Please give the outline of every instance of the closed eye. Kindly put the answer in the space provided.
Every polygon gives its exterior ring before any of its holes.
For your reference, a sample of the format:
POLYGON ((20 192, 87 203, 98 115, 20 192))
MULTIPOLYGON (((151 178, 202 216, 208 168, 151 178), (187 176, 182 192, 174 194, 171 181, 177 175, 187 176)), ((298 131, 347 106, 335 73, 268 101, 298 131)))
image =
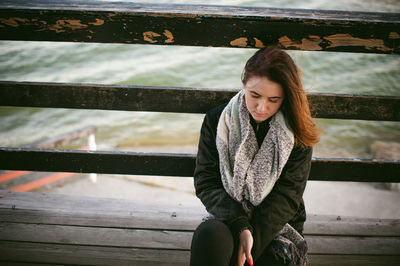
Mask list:
POLYGON ((281 98, 282 97, 272 97, 268 99, 270 100, 269 101, 273 103, 277 103, 281 98))

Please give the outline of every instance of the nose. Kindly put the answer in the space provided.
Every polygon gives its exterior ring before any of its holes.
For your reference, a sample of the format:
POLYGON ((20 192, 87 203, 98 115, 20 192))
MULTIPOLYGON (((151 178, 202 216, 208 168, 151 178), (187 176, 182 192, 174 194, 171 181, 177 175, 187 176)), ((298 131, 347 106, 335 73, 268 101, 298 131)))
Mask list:
POLYGON ((265 114, 267 112, 268 108, 268 103, 266 101, 262 100, 260 100, 257 105, 257 112, 260 113, 265 114))

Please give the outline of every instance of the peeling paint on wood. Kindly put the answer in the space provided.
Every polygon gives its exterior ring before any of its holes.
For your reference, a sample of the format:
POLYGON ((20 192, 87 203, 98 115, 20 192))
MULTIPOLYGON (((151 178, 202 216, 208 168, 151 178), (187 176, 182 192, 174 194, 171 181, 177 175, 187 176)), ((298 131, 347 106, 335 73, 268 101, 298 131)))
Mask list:
POLYGON ((329 36, 321 37, 313 35, 310 35, 306 38, 301 39, 301 42, 296 41, 291 39, 286 35, 280 38, 279 39, 279 43, 282 47, 286 49, 295 48, 301 50, 311 50, 315 51, 339 47, 361 47, 367 50, 379 50, 385 52, 393 51, 394 50, 386 46, 383 40, 379 39, 368 39, 358 38, 354 37, 349 34, 335 34, 329 36))
POLYGON ((174 42, 174 38, 172 34, 169 30, 164 30, 163 34, 165 34, 163 35, 167 37, 167 40, 166 38, 165 43, 169 44, 174 42))
POLYGON ((148 31, 143 33, 143 39, 148 42, 151 43, 155 43, 159 42, 154 38, 160 37, 158 36, 162 36, 160 34, 150 31, 148 31))
POLYGON ((301 50, 306 50, 319 51, 324 49, 320 46, 320 45, 323 40, 318 36, 310 35, 306 38, 302 38, 300 43, 298 42, 289 38, 287 35, 284 36, 278 39, 281 46, 286 49, 295 48, 301 50))
POLYGON ((400 39, 400 37, 399 33, 395 32, 390 32, 389 34, 389 38, 392 39, 400 39))
POLYGON ((21 0, 16 3, 9 1, 0 1, 0 40, 57 41, 67 41, 113 43, 127 43, 169 45, 256 48, 272 45, 278 45, 286 49, 294 49, 320 51, 360 52, 371 53, 393 53, 400 54, 400 39, 399 34, 400 14, 392 13, 370 13, 337 11, 283 9, 190 5, 146 4, 114 2, 110 3, 98 2, 68 4, 68 1, 50 3, 40 0, 33 2, 21 0))
POLYGON ((240 37, 242 38, 238 38, 230 42, 230 46, 235 47, 241 47, 243 48, 248 47, 252 47, 261 48, 265 47, 265 46, 262 41, 254 37, 250 40, 249 39, 245 37, 240 37), (254 45, 253 43, 250 43, 250 41, 254 41, 254 45))
POLYGON ((104 24, 104 20, 102 19, 100 19, 96 18, 96 22, 91 22, 87 23, 95 26, 100 26, 104 24))
POLYGON ((161 36, 163 35, 165 40, 164 41, 165 44, 170 44, 174 42, 174 37, 170 31, 168 30, 164 30, 162 34, 162 35, 160 34, 155 32, 149 31, 143 33, 143 39, 147 42, 155 44, 155 43, 159 43, 164 38, 161 36))
POLYGON ((8 26, 14 27, 18 27, 20 24, 21 23, 26 23, 28 20, 24 18, 15 17, 13 18, 7 18, 9 19, 0 18, 0 23, 1 23, 8 26))
POLYGON ((81 20, 58 20, 57 19, 56 24, 50 26, 49 29, 54 31, 58 33, 67 31, 66 30, 66 29, 75 30, 83 29, 88 27, 88 25, 85 25, 81 23, 81 20))
POLYGON ((230 44, 231 46, 236 47, 247 47, 247 44, 248 38, 244 37, 242 37, 231 41, 230 44))
POLYGON ((383 51, 392 51, 392 49, 388 47, 384 44, 383 40, 379 39, 366 39, 354 37, 349 34, 337 34, 329 36, 323 38, 327 40, 331 43, 327 47, 327 48, 331 48, 345 46, 351 46, 366 47, 364 48, 368 50, 377 49, 383 51))
POLYGON ((256 38, 253 38, 255 42, 255 47, 260 48, 266 47, 265 46, 263 43, 263 42, 256 38))

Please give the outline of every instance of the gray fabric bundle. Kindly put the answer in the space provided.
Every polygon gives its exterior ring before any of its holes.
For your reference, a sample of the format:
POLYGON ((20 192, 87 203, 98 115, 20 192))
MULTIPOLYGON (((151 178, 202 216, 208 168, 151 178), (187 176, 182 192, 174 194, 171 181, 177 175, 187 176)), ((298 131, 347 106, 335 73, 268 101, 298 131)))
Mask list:
POLYGON ((272 117, 269 130, 260 148, 259 149, 255 134, 251 127, 250 122, 249 113, 246 107, 243 90, 233 97, 223 111, 218 122, 216 144, 219 156, 221 177, 223 182, 224 187, 228 194, 238 202, 249 202, 254 206, 259 205, 272 189, 289 157, 294 145, 294 136, 292 132, 286 124, 283 114, 279 111, 272 117))

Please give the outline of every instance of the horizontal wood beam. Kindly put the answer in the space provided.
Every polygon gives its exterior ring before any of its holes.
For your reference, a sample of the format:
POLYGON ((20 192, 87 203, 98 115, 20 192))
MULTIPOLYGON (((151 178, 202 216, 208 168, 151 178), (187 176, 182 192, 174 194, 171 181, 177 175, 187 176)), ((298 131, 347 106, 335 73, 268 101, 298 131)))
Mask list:
MULTIPOLYGON (((19 148, 0 148, 0 169, 7 170, 20 170, 66 172, 91 173, 120 174, 145 175, 176 176, 192 177, 195 165, 195 154, 165 154, 122 152, 89 151, 67 150, 51 150, 19 148)), ((339 181, 370 182, 400 182, 400 161, 394 161, 373 160, 365 159, 335 159, 313 158, 310 176, 310 180, 339 181)))
MULTIPOLYGON (((0 226, 6 230, 0 230, 0 241, 9 241, 39 243, 44 243, 58 245, 94 246, 147 249, 190 250, 190 248, 193 232, 187 232, 177 231, 113 228, 61 225, 2 222, 0 226)), ((400 255, 399 247, 400 243, 400 237, 374 237, 364 236, 360 237, 348 236, 332 236, 310 235, 304 234, 309 246, 309 254, 349 255, 400 255), (333 245, 336 249, 331 249, 333 245)))
MULTIPOLYGON (((134 248, 87 245, 60 244, 48 243, 41 243, 23 242, 0 240, 0 265, 16 265, 89 265, 138 265, 149 266, 158 265, 163 266, 188 265, 190 258, 190 251, 186 250, 152 249, 148 248, 144 249, 134 248)), ((387 257, 383 256, 384 260, 387 257)))
MULTIPOLYGON (((43 265, 143 265, 147 266, 154 265, 170 266, 179 265, 188 265, 190 262, 190 250, 144 249, 102 246, 72 245, 45 243, 19 242, 13 241, 0 240, 0 263, 4 262, 5 265, 22 265, 24 264, 43 265)), ((328 262, 340 266, 347 266, 364 265, 368 266, 377 265, 397 265, 400 255, 384 255, 352 254, 348 255, 344 254, 321 254, 309 252, 310 265, 315 266, 325 266, 328 262)), ((322 243, 331 248, 336 244, 341 248, 348 247, 348 243, 350 239, 341 243, 338 241, 327 241, 322 239, 322 243)), ((386 246, 388 242, 394 243, 391 246, 398 243, 397 239, 384 239, 381 244, 386 246)), ((366 248, 370 248, 374 245, 365 242, 369 239, 361 240, 366 248)), ((378 246, 379 240, 374 243, 378 246)), ((352 242, 353 246, 359 244, 352 242)), ((175 237, 171 234, 171 238, 175 237)))
MULTIPOLYGON (((203 113, 217 105, 227 102, 238 91, 231 89, 208 89, 173 87, 154 87, 119 85, 76 84, 64 83, 21 82, 7 81, 0 81, 0 105, 7 106, 62 108, 98 109, 109 110, 142 111, 170 112, 191 113, 203 113)), ((400 97, 392 96, 345 95, 340 94, 308 93, 312 117, 321 118, 353 119, 368 120, 400 121, 400 97)))
POLYGON ((117 2, 50 1, 4 0, 0 4, 0 40, 7 40, 118 43, 198 46, 257 48, 275 44, 281 48, 301 50, 400 54, 400 13, 381 13, 273 8, 197 5, 159 4, 148 4, 117 2))
POLYGON ((130 152, 118 152, 88 151, 82 152, 75 150, 51 150, 39 149, 17 148, 0 148, 0 169, 9 170, 17 170, 17 168, 26 168, 32 171, 69 172, 86 173, 123 174, 150 175, 181 176, 191 177, 193 174, 195 159, 194 155, 180 154, 154 154, 130 152))
MULTIPOLYGON (((1 221, 8 222, 31 224, 44 224, 91 227, 122 228, 130 228, 155 230, 194 231, 208 213, 200 202, 197 206, 192 203, 180 205, 165 203, 144 202, 140 200, 113 199, 83 196, 75 196, 59 194, 53 194, 30 192, 20 192, 5 190, 0 190, 0 213, 1 221)), ((400 224, 398 219, 386 219, 351 217, 332 215, 308 214, 304 228, 304 235, 341 236, 400 237, 400 224)))

